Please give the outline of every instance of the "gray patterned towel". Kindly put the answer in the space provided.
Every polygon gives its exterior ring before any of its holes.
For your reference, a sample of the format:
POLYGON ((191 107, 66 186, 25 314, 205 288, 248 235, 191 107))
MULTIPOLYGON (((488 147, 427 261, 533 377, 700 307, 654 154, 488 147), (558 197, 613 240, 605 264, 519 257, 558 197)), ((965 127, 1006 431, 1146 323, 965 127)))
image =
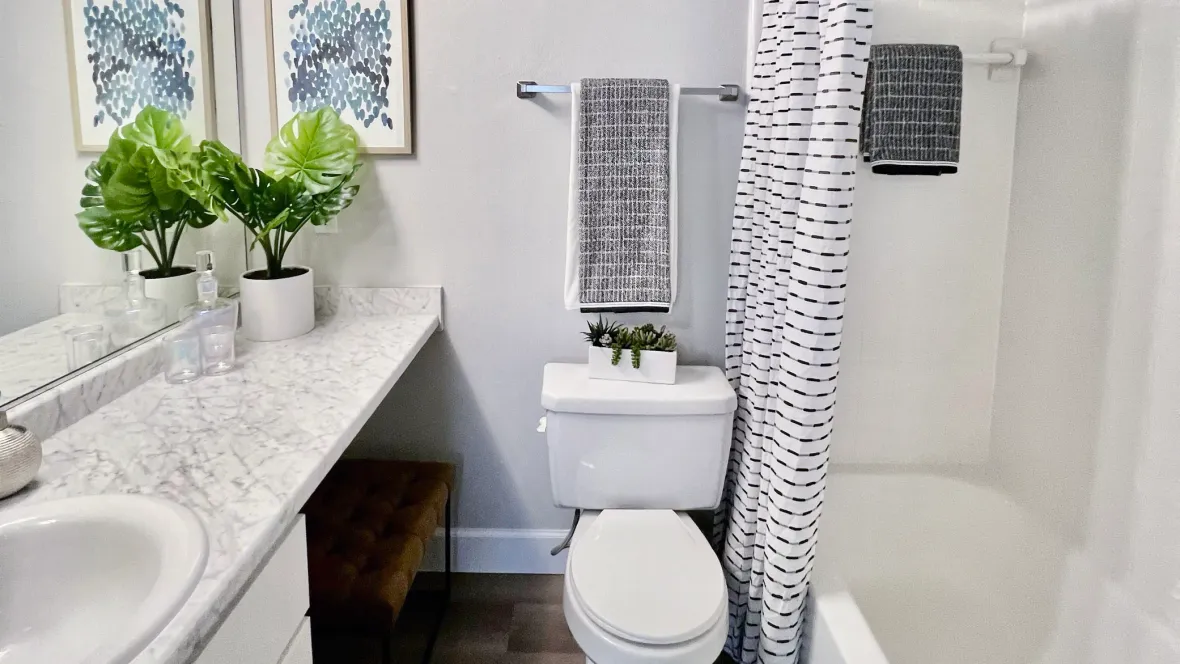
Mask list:
POLYGON ((674 226, 672 125, 674 120, 669 83, 663 79, 581 79, 576 100, 575 152, 571 199, 571 224, 577 224, 577 308, 586 311, 669 311, 673 300, 674 226))
POLYGON ((861 148, 865 161, 870 163, 874 173, 932 175, 957 172, 960 138, 962 83, 962 54, 958 46, 927 44, 887 44, 872 46, 862 121, 861 148))

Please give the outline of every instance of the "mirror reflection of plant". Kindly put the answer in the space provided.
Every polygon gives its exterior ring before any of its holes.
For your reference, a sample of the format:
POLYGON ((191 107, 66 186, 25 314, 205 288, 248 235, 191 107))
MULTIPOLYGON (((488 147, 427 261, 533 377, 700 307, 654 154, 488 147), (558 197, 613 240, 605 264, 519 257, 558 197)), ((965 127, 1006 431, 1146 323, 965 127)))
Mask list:
POLYGON ((356 132, 329 107, 315 112, 301 112, 284 125, 265 149, 265 170, 250 167, 235 153, 217 141, 204 141, 201 146, 201 162, 212 181, 218 202, 243 223, 254 237, 251 247, 260 246, 266 257, 266 279, 284 278, 283 260, 296 235, 307 225, 320 226, 328 223, 352 203, 360 185, 350 184, 359 169, 356 132))
POLYGON ((174 263, 180 240, 186 228, 204 228, 222 216, 221 205, 213 195, 212 184, 203 171, 199 154, 178 116, 150 106, 143 109, 133 122, 113 131, 107 149, 85 169, 87 181, 82 190, 81 211, 76 215, 80 228, 100 248, 121 252, 143 247, 158 265, 153 277, 169 277, 180 273, 174 263))

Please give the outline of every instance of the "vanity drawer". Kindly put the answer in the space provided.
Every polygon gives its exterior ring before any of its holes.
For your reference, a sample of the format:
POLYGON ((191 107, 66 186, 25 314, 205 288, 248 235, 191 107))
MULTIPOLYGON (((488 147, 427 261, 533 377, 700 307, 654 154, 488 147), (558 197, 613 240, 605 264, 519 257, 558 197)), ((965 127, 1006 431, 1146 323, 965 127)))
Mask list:
MULTIPOLYGON (((306 531, 304 517, 300 515, 263 569, 259 573, 198 658, 195 664, 279 664, 287 651, 289 662, 298 663, 304 661, 298 657, 299 631, 310 628, 305 624, 305 615, 309 607, 306 531)), ((310 644, 309 632, 306 641, 310 644)))

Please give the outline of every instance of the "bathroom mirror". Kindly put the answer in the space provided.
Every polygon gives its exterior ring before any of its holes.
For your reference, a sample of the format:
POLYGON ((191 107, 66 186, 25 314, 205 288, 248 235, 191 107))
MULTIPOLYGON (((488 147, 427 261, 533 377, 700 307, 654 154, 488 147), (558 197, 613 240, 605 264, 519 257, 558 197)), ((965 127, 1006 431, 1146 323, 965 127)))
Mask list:
POLYGON ((235 283, 246 262, 242 231, 238 225, 210 219, 192 223, 172 218, 129 228, 126 220, 104 216, 104 207, 79 221, 88 166, 100 158, 113 130, 133 122, 141 109, 150 104, 178 116, 195 141, 215 137, 234 149, 240 147, 235 36, 236 3, 196 0, 121 2, 110 0, 63 0, 56 2, 0 2, 0 144, 6 155, 0 162, 0 243, 5 255, 0 264, 0 410, 74 372, 89 369, 175 321, 179 306, 195 299, 195 274, 191 268, 196 250, 213 250, 221 283, 235 283), (125 266, 141 274, 147 298, 163 301, 164 316, 152 315, 159 307, 143 306, 137 278, 126 278, 125 266), (143 244, 138 256, 125 257, 117 250, 143 244))

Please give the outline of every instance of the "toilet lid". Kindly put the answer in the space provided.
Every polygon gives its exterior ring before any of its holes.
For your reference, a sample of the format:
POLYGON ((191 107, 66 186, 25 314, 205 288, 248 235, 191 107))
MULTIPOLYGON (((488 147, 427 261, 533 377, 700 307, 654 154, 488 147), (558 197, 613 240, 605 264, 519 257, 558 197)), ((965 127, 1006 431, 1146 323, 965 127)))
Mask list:
POLYGON ((726 593, 720 565, 712 549, 696 527, 683 521, 675 512, 668 510, 604 510, 574 542, 569 554, 569 571, 575 596, 586 613, 603 629, 623 639, 646 644, 669 644, 683 642, 701 635, 716 623, 726 609, 726 593))

